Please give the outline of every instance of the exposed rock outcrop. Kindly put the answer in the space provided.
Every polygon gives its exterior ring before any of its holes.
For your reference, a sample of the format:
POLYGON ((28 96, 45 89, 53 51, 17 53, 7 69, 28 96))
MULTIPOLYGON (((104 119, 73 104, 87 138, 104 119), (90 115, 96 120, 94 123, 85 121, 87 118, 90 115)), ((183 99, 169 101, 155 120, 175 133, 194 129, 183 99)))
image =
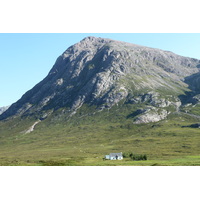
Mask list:
POLYGON ((169 112, 167 112, 167 111, 163 109, 159 109, 154 107, 150 107, 150 108, 144 110, 142 114, 137 117, 134 122, 134 124, 148 123, 152 122, 156 122, 166 118, 168 116, 169 112))

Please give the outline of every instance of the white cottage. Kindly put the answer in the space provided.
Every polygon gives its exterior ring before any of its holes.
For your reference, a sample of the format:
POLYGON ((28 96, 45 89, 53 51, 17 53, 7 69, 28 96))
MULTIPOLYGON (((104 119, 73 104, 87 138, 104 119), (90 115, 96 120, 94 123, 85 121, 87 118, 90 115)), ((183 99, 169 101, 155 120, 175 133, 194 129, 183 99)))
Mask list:
POLYGON ((122 160, 123 158, 122 152, 120 153, 110 153, 109 155, 105 155, 105 159, 112 160, 122 160))

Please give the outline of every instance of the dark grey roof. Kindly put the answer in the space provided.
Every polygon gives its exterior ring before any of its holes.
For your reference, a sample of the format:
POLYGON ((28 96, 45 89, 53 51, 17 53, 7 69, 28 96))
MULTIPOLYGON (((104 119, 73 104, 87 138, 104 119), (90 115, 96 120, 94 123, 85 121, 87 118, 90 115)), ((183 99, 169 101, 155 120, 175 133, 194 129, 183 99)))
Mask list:
POLYGON ((109 154, 111 158, 112 157, 116 157, 116 156, 120 157, 121 156, 122 158, 122 152, 118 153, 111 153, 109 154))

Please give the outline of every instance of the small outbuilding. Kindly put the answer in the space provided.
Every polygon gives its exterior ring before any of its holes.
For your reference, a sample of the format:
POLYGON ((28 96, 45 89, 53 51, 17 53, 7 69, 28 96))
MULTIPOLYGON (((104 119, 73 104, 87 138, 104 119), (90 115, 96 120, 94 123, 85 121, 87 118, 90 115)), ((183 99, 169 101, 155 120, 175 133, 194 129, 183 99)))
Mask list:
POLYGON ((110 153, 109 155, 105 155, 105 159, 112 160, 122 160, 123 158, 122 152, 118 153, 110 153))

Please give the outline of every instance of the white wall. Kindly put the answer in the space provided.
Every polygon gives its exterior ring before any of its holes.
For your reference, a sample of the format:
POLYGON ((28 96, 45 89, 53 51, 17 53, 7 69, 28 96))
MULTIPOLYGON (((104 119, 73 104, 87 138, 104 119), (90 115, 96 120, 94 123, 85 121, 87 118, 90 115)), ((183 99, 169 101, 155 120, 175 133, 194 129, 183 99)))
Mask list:
MULTIPOLYGON (((110 157, 110 160, 116 160, 116 158, 114 157, 110 157)), ((122 157, 118 157, 118 160, 122 160, 124 158, 122 157)))

